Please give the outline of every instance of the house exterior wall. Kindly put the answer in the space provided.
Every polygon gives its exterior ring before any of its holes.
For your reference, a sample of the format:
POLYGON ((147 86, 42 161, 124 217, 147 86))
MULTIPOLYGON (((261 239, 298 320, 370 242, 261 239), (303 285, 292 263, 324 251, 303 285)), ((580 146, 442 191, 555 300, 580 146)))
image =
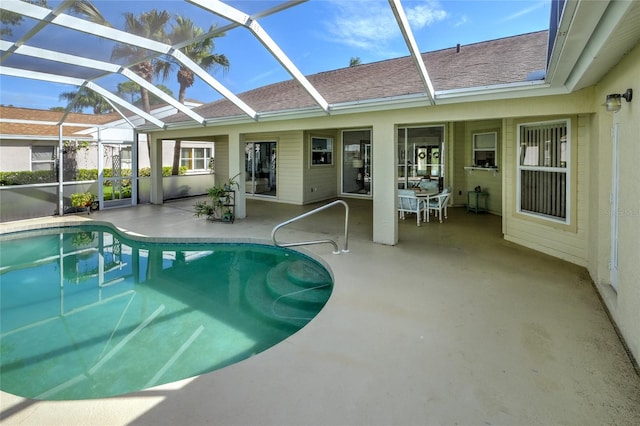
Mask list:
POLYGON ((500 150, 502 143, 501 139, 502 129, 502 120, 498 119, 482 120, 459 122, 454 123, 455 134, 454 138, 455 148, 453 177, 457 188, 454 192, 454 205, 467 205, 467 191, 472 191, 479 185, 485 192, 489 193, 488 206, 491 213, 502 215, 502 169, 504 164, 502 160, 500 150), (499 166, 497 170, 472 170, 467 168, 473 165, 473 135, 479 133, 486 133, 494 131, 497 135, 497 165, 499 166))
POLYGON ((304 170, 302 190, 303 194, 302 203, 310 203, 326 199, 335 196, 339 190, 339 162, 341 150, 341 144, 339 139, 339 135, 336 131, 324 130, 318 131, 310 131, 304 132, 304 170), (311 165, 311 137, 327 137, 333 139, 333 160, 331 165, 311 165))
POLYGON ((589 209, 592 215, 589 222, 590 238, 588 249, 588 269, 608 309, 636 360, 640 363, 640 264, 639 260, 640 238, 640 197, 638 197, 640 149, 640 99, 640 43, 618 63, 597 86, 595 102, 598 106, 598 114, 594 122, 593 134, 597 135, 590 154, 589 163, 591 177, 589 209), (617 212, 611 209, 610 200, 612 184, 612 146, 611 129, 614 123, 618 123, 619 175, 619 199, 617 212), (618 277, 617 292, 612 288, 609 266, 612 239, 611 220, 613 215, 617 216, 619 229, 617 238, 618 250, 618 277), (622 109, 616 113, 607 112, 602 105, 607 94, 624 92, 628 88, 634 89, 634 97, 630 103, 622 100, 622 109))
POLYGON ((31 145, 48 146, 56 146, 58 145, 57 141, 18 140, 2 139, 0 142, 0 171, 31 171, 31 145))
POLYGON ((587 168, 582 165, 587 165, 590 128, 590 115, 566 115, 547 116, 507 119, 505 129, 505 145, 503 152, 505 159, 504 181, 505 213, 503 217, 503 228, 506 239, 579 265, 586 266, 588 215, 588 179, 587 168), (517 125, 557 120, 569 118, 571 120, 570 125, 571 136, 570 141, 570 175, 568 179, 570 183, 570 208, 568 224, 561 224, 517 213, 517 175, 518 153, 517 125))

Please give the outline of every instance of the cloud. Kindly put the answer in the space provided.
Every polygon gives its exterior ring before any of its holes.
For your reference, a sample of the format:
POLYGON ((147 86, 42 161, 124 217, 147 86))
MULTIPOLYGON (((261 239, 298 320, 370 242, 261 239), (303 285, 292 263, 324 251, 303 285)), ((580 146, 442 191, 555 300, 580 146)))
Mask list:
POLYGON ((529 7, 521 10, 508 16, 503 18, 500 22, 505 22, 513 20, 519 18, 532 12, 536 10, 546 6, 546 1, 540 1, 540 2, 529 7))
MULTIPOLYGON (((384 1, 361 0, 339 1, 331 0, 335 14, 332 21, 324 23, 328 34, 332 41, 367 50, 373 50, 378 49, 399 35, 400 31, 388 2, 384 1)), ((405 13, 413 31, 417 31, 436 22, 443 20, 448 16, 446 12, 436 1, 428 1, 412 7, 405 7, 405 13)))
POLYGON ((466 24, 469 20, 467 16, 465 15, 464 15, 460 17, 457 22, 454 23, 454 27, 457 28, 462 26, 466 24))

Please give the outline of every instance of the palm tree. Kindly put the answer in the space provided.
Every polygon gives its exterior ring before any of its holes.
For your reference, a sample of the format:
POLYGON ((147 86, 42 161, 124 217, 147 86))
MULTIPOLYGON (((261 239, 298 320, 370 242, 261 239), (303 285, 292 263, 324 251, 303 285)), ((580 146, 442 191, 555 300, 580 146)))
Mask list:
MULTIPOLYGON (((138 17, 131 13, 125 13, 125 32, 162 42, 168 42, 165 27, 170 18, 169 12, 154 9, 150 11, 141 13, 138 17)), ((130 69, 151 84, 153 81, 155 65, 152 61, 147 59, 150 52, 140 47, 127 44, 118 44, 113 48, 111 58, 113 60, 123 60, 129 63, 136 63, 130 69)), ((145 112, 150 113, 149 93, 144 87, 140 87, 140 93, 142 101, 142 107, 145 112)))
MULTIPOLYGON (((187 45, 180 49, 182 53, 206 71, 219 66, 226 71, 229 67, 229 61, 225 55, 213 53, 215 47, 214 38, 225 36, 223 32, 187 45)), ((174 67, 178 67, 177 80, 179 84, 179 90, 178 101, 184 105, 187 88, 191 87, 195 81, 195 75, 193 70, 169 56, 166 62, 156 62, 156 72, 164 81, 174 67)), ((169 35, 170 42, 174 45, 194 39, 204 34, 203 29, 194 25, 190 19, 182 16, 175 16, 169 35)), ((177 175, 179 171, 181 146, 181 141, 176 140, 174 147, 174 153, 172 174, 177 175)), ((209 33, 213 32, 216 27, 211 25, 209 33)))
POLYGON ((67 108, 74 112, 82 112, 86 108, 90 108, 93 110, 93 114, 106 114, 112 112, 113 110, 112 106, 99 94, 85 87, 81 87, 76 91, 64 92, 59 95, 59 100, 64 100, 68 101, 67 108))
POLYGON ((361 60, 360 57, 351 57, 350 60, 349 67, 353 67, 361 64, 361 60))

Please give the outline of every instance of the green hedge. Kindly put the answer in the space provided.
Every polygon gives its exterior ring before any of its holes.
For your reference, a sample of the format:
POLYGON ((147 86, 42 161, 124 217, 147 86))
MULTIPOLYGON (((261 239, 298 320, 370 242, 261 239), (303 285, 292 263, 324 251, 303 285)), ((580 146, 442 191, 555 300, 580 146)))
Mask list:
MULTIPOLYGON (((57 173, 54 171, 16 171, 14 172, 0 172, 0 186, 26 185, 31 184, 53 183, 57 182, 57 173)), ((93 181, 98 179, 98 169, 78 169, 76 181, 93 181)), ((139 177, 150 177, 150 168, 146 167, 139 170, 139 177)), ((163 177, 171 176, 172 168, 171 166, 162 167, 162 173, 163 177)), ((112 177, 112 169, 104 169, 104 177, 108 178, 112 177)), ((122 177, 128 177, 132 174, 128 168, 122 171, 122 177)), ((179 171, 179 175, 185 175, 187 171, 187 167, 180 167, 179 171)))
POLYGON ((57 175, 55 171, 18 171, 14 172, 0 172, 0 186, 21 185, 34 184, 49 183, 53 183, 57 182, 57 175))

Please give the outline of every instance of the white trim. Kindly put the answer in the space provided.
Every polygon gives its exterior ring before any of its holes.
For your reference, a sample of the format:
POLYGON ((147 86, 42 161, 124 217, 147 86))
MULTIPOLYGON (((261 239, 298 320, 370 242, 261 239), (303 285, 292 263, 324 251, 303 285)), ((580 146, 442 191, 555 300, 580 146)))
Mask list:
POLYGON ((516 132, 517 153, 516 162, 516 213, 520 215, 541 219, 566 225, 571 225, 572 205, 572 182, 571 165, 573 161, 571 149, 572 142, 571 127, 571 118, 566 119, 521 123, 517 125, 516 132), (566 208, 564 220, 556 217, 533 212, 521 209, 521 170, 526 170, 550 172, 558 173, 559 172, 565 173, 566 179, 566 189, 565 198, 566 208), (521 149, 521 127, 527 127, 544 126, 565 123, 567 133, 566 134, 567 141, 566 146, 566 167, 525 166, 520 165, 521 149))
POLYGON ((389 0, 389 4, 393 12, 406 44, 411 54, 413 60, 418 70, 422 82, 431 105, 435 104, 434 88, 431 81, 420 51, 419 50, 400 0, 389 0))
POLYGON ((188 0, 189 2, 217 15, 237 23, 249 29, 254 35, 284 68, 300 83, 307 92, 322 109, 325 113, 329 111, 329 104, 286 55, 277 44, 260 25, 257 20, 253 19, 248 15, 218 0, 188 0))

